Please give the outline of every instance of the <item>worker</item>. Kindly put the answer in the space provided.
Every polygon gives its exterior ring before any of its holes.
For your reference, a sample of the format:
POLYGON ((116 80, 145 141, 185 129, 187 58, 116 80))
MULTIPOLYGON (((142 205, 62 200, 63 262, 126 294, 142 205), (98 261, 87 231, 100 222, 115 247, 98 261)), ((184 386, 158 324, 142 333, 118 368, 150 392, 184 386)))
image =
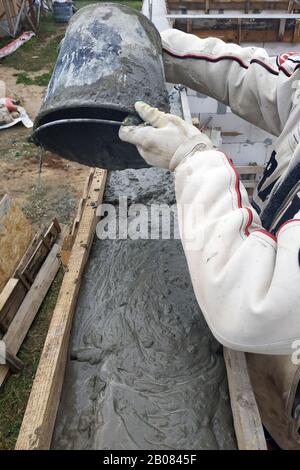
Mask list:
POLYGON ((300 106, 299 102, 300 54, 288 53, 270 58, 264 49, 227 44, 216 38, 201 39, 193 35, 172 29, 162 33, 166 81, 179 83, 228 105, 234 113, 260 128, 278 137, 276 144, 262 178, 257 187, 251 205, 246 191, 230 159, 221 149, 215 148, 209 138, 195 127, 176 116, 164 113, 142 102, 135 103, 136 111, 147 125, 121 127, 119 135, 122 140, 136 145, 140 154, 148 164, 174 171, 177 204, 194 212, 200 211, 192 231, 204 238, 198 246, 190 243, 188 235, 190 227, 185 226, 187 218, 179 216, 179 228, 197 301, 213 334, 223 345, 236 350, 269 354, 292 354, 294 346, 300 340, 300 202, 298 194, 300 190, 300 106))

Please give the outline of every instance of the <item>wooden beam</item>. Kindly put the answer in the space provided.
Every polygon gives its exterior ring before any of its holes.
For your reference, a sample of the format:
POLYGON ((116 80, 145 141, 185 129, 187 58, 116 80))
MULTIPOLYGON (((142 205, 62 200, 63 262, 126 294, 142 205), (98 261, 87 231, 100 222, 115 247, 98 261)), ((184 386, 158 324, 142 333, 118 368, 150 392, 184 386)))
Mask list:
POLYGON ((289 0, 288 7, 288 13, 292 13, 293 11, 294 4, 294 0, 289 0))
POLYGON ((82 196, 80 200, 75 218, 72 227, 71 232, 65 237, 64 242, 62 248, 62 255, 61 259, 64 267, 67 267, 71 253, 74 242, 78 228, 82 215, 85 203, 88 196, 88 193, 92 179, 93 179, 94 169, 91 168, 88 176, 86 179, 82 196))
POLYGON ((208 16, 204 13, 190 13, 184 14, 174 13, 166 15, 166 18, 178 20, 183 20, 192 19, 196 20, 205 19, 205 20, 210 19, 225 20, 241 18, 247 20, 251 19, 264 20, 271 20, 278 19, 276 20, 285 19, 300 19, 300 14, 288 13, 287 12, 283 13, 251 13, 247 14, 238 12, 231 12, 229 13, 212 13, 208 16))
POLYGON ((97 221, 95 212, 97 205, 101 202, 105 186, 106 174, 105 170, 96 169, 82 216, 70 258, 67 271, 64 276, 61 288, 41 357, 16 446, 16 449, 50 449, 52 435, 62 388, 67 357, 67 353, 70 333, 75 308, 83 272, 94 236, 97 221))
MULTIPOLYGON (((10 353, 16 355, 20 348, 36 315, 45 296, 54 279, 61 264, 58 256, 60 252, 60 246, 55 243, 42 268, 38 274, 31 288, 28 292, 25 298, 15 316, 7 332, 2 339, 10 353)), ((9 367, 6 365, 0 365, 0 387, 2 386, 9 372, 9 367)))
MULTIPOLYGON (((244 26, 241 32, 241 42, 272 42, 277 41, 278 35, 277 29, 266 31, 247 30, 244 26)), ((201 38, 214 37, 219 38, 227 42, 232 42, 236 43, 238 39, 236 29, 222 29, 196 30, 194 26, 192 33, 197 36, 201 38)), ((299 27, 297 27, 294 33, 290 30, 286 30, 284 35, 283 42, 300 42, 299 31, 299 27)))
POLYGON ((234 351, 224 347, 224 357, 227 373, 230 398, 235 430, 239 450, 266 450, 267 448, 263 429, 260 416, 250 380, 248 372, 246 359, 244 352, 234 351))
MULTIPOLYGON (((245 11, 245 13, 251 10, 275 10, 288 11, 289 0, 277 0, 273 1, 265 0, 210 0, 210 10, 234 10, 245 11)), ((186 7, 190 10, 206 10, 206 0, 198 1, 200 0, 168 0, 168 4, 169 10, 180 11, 182 6, 186 7)))
POLYGON ((281 41, 283 40, 285 32, 286 23, 286 19, 281 19, 279 23, 278 36, 278 40, 281 41))
POLYGON ((238 18, 237 23, 237 44, 241 44, 242 38, 242 19, 240 18, 238 18))
POLYGON ((28 291, 27 287, 25 287, 21 280, 16 278, 10 278, 0 295, 0 319, 1 317, 0 325, 0 329, 1 333, 5 334, 13 318, 18 310, 24 299, 28 291))

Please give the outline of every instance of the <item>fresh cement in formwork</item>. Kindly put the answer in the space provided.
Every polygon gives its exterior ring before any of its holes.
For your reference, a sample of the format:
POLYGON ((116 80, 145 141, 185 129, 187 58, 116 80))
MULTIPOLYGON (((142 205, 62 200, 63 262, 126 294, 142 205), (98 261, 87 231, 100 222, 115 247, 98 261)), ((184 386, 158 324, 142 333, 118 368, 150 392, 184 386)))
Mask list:
MULTIPOLYGON (((66 375, 52 443, 52 449, 230 449, 236 448, 225 368, 221 348, 212 336, 195 299, 185 258, 180 240, 100 240, 95 237, 81 287, 71 338, 66 375)), ((170 172, 160 169, 145 169, 110 172, 103 202, 114 204, 118 208, 119 196, 127 196, 129 205, 134 203, 171 205, 175 203, 173 176, 170 172)))

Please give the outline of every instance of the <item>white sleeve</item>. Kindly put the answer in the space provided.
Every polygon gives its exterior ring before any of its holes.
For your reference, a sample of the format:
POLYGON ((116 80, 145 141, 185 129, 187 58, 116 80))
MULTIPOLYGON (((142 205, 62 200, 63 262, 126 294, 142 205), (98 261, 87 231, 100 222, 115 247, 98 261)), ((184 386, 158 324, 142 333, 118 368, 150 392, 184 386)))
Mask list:
POLYGON ((275 236, 262 229, 259 217, 249 202, 246 190, 239 180, 236 170, 225 154, 217 150, 208 150, 200 152, 195 148, 179 165, 175 171, 175 183, 180 232, 196 297, 209 326, 217 339, 223 344, 233 349, 257 353, 288 354, 292 352, 291 346, 294 340, 300 338, 300 274, 299 261, 300 219, 294 219, 285 223, 275 236))
MULTIPOLYGON (((290 73, 285 66, 280 66, 278 58, 269 56, 264 49, 255 47, 242 47, 232 44, 228 44, 217 38, 201 39, 194 35, 173 29, 162 32, 162 41, 165 72, 167 81, 174 83, 180 83, 195 90, 212 97, 225 104, 230 106, 233 112, 257 126, 277 136, 280 134, 288 118, 292 106, 293 86, 293 79, 289 79, 290 73)), ((289 66, 295 67, 294 62, 288 62, 289 66)))

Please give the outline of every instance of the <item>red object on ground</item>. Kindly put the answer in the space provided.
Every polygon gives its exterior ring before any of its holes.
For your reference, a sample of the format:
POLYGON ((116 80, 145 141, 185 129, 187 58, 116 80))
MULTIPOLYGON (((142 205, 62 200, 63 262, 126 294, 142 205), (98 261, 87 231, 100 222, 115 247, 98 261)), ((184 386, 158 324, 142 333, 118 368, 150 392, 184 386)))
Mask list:
POLYGON ((13 53, 14 52, 26 42, 32 38, 36 34, 32 31, 27 31, 29 32, 24 32, 20 37, 14 40, 2 48, 0 50, 0 59, 1 59, 13 53))
POLYGON ((7 109, 10 113, 13 112, 17 111, 17 106, 15 105, 13 100, 9 98, 5 98, 5 99, 4 103, 7 109))

